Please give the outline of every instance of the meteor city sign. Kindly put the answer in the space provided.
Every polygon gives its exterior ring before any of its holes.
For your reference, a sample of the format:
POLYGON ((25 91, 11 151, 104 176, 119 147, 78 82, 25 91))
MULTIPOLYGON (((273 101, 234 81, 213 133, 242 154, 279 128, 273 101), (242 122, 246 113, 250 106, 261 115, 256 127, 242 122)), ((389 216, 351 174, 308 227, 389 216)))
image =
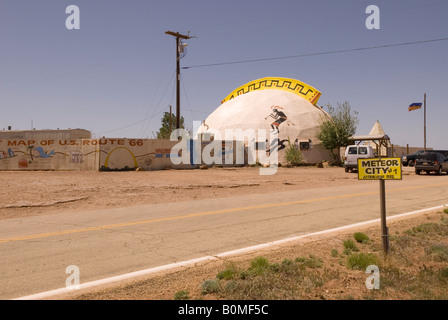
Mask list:
POLYGON ((358 159, 358 180, 379 180, 380 190, 380 200, 381 222, 381 230, 383 242, 383 250, 387 255, 389 251, 389 234, 386 222, 386 203, 385 180, 402 180, 402 173, 401 158, 368 158, 366 159, 358 159))
POLYGON ((373 158, 371 159, 358 159, 358 180, 402 180, 402 173, 401 158, 373 158))

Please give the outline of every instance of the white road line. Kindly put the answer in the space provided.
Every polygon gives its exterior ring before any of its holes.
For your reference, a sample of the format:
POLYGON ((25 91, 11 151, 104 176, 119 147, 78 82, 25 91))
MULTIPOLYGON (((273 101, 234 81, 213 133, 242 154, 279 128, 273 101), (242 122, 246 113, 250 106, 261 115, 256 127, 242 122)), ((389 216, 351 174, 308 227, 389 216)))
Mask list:
MULTIPOLYGON (((121 275, 111 277, 85 283, 79 285, 78 289, 68 288, 62 288, 21 297, 12 300, 36 300, 43 299, 62 294, 69 293, 80 290, 130 279, 176 268, 191 266, 200 262, 217 260, 224 257, 247 253, 286 243, 295 241, 309 237, 335 232, 342 231, 356 227, 364 226, 380 222, 380 218, 376 219, 335 228, 330 229, 308 234, 297 236, 275 241, 221 253, 217 255, 211 256, 211 255, 189 260, 146 269, 121 275)), ((395 219, 441 209, 448 208, 448 204, 438 206, 387 217, 388 221, 395 219)))

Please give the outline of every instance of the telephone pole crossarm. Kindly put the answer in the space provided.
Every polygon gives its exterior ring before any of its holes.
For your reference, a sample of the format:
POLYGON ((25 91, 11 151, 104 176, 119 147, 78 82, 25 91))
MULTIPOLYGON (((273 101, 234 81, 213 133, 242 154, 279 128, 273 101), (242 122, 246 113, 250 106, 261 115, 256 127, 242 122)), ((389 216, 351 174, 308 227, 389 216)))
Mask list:
POLYGON ((164 32, 169 35, 170 35, 180 38, 187 40, 191 38, 192 38, 192 37, 188 35, 184 35, 177 32, 168 31, 164 32))

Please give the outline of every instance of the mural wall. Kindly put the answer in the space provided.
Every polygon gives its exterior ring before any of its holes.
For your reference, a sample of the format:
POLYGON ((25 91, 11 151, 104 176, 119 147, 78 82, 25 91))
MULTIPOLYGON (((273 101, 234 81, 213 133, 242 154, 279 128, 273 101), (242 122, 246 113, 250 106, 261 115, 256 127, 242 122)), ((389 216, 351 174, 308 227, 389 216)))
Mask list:
MULTIPOLYGON (((103 138, 99 139, 28 139, 0 140, 0 170, 49 170, 72 171, 104 171, 133 170, 140 168, 147 170, 160 170, 170 167, 180 169, 193 168, 204 164, 201 157, 202 151, 209 142, 200 144, 199 153, 191 152, 189 163, 173 164, 171 158, 180 156, 180 154, 171 154, 171 148, 179 142, 175 141, 150 139, 136 139, 103 138)), ((233 153, 233 141, 228 142, 222 142, 222 148, 219 154, 223 159, 223 164, 231 165, 237 159, 233 153), (225 156, 229 159, 224 161, 225 156)), ((198 142, 191 140, 188 144, 189 152, 196 149, 193 145, 198 142)))
POLYGON ((98 170, 98 147, 84 142, 91 140, 74 139, 70 140, 66 139, 16 139, 12 140, 0 140, 0 170, 93 170, 98 170))
POLYGON ((169 167, 185 168, 190 167, 185 165, 174 166, 171 162, 171 157, 176 155, 171 155, 171 148, 178 142, 174 141, 151 139, 120 139, 102 138, 104 139, 92 140, 89 142, 98 145, 99 155, 99 169, 103 171, 124 170, 132 170, 136 168, 142 168, 146 170, 160 170, 169 167))
POLYGON ((68 140, 64 139, 56 140, 47 139, 39 140, 0 140, 0 170, 65 170, 72 171, 125 170, 140 167, 149 170, 162 169, 171 164, 170 157, 170 148, 176 142, 144 139, 122 139, 104 138, 102 139, 76 139, 68 140))

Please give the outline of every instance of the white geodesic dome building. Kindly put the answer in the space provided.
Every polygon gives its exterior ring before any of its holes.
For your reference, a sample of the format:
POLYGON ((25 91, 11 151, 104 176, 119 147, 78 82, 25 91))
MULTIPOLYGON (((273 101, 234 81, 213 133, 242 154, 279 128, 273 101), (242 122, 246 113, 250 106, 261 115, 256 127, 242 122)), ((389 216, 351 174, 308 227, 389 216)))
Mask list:
POLYGON ((198 131, 199 134, 214 133, 218 132, 222 138, 226 138, 226 132, 251 129, 257 132, 256 138, 258 143, 266 143, 266 137, 269 141, 269 133, 277 131, 279 141, 279 161, 284 162, 284 151, 288 145, 288 141, 294 144, 301 150, 306 162, 316 163, 331 159, 329 152, 321 146, 317 136, 319 132, 319 126, 322 120, 330 116, 320 107, 316 105, 321 93, 312 87, 298 80, 283 78, 263 78, 248 83, 236 89, 223 100, 221 105, 205 119, 198 131), (258 134, 259 130, 267 132, 267 135, 258 134))

